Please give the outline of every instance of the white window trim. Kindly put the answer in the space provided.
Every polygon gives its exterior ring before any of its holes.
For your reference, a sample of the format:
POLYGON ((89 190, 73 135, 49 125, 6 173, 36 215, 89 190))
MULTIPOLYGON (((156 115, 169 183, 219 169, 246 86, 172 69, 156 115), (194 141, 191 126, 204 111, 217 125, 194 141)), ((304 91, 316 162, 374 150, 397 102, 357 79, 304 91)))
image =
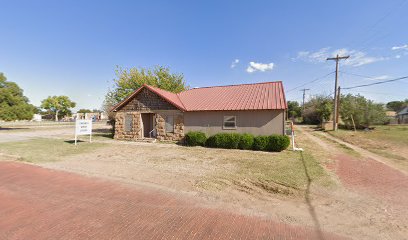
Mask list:
MULTIPOLYGON (((232 130, 237 129, 237 118, 236 116, 224 116, 223 121, 223 129, 228 130, 232 130), (226 119, 230 118, 232 117, 236 120, 233 121, 235 126, 233 127, 226 127, 225 125, 226 119)), ((233 122, 231 121, 226 121, 229 122, 233 122)))

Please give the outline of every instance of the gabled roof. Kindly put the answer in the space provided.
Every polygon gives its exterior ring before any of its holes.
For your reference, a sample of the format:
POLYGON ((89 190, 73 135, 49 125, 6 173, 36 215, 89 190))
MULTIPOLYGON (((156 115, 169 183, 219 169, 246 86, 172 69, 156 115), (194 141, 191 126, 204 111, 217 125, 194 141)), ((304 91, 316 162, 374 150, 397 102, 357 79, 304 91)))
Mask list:
POLYGON ((135 91, 122 101, 117 104, 113 107, 111 111, 117 111, 120 107, 124 105, 133 99, 141 90, 145 88, 155 93, 165 100, 166 101, 173 105, 177 108, 182 111, 186 110, 180 100, 177 94, 170 92, 166 91, 162 89, 145 84, 143 84, 140 88, 135 91))
POLYGON ((396 114, 398 115, 403 115, 408 114, 408 106, 404 107, 401 111, 396 114))
POLYGON ((144 85, 118 104, 111 110, 115 111, 128 102, 144 88, 146 88, 154 92, 167 101, 182 111, 199 111, 244 110, 280 110, 287 109, 287 105, 283 88, 283 85, 281 81, 269 82, 249 84, 195 88, 176 94, 154 87, 148 85, 144 85))

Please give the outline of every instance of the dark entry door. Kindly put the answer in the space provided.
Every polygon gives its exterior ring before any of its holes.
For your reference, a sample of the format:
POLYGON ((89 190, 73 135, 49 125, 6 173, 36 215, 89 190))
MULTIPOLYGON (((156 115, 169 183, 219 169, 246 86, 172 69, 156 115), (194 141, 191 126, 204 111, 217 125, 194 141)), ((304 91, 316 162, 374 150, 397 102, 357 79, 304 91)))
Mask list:
POLYGON ((143 113, 141 114, 142 118, 143 126, 144 137, 147 138, 149 137, 149 133, 153 130, 153 118, 154 114, 152 113, 143 113))

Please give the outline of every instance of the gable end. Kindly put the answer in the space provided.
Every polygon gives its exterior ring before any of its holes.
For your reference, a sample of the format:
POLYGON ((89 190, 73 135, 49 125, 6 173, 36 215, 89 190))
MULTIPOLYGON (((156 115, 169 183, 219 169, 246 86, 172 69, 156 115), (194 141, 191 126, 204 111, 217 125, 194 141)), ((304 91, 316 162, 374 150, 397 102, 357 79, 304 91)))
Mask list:
POLYGON ((177 108, 167 101, 165 100, 157 94, 153 92, 146 88, 143 88, 130 100, 125 104, 121 106, 116 110, 119 111, 139 111, 158 110, 177 110, 177 108))

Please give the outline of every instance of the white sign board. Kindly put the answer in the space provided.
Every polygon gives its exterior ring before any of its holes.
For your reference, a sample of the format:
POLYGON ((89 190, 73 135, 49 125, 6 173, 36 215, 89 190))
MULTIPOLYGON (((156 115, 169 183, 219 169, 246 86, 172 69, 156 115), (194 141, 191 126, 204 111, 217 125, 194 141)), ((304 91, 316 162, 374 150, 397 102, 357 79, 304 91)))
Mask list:
POLYGON ((75 129, 75 146, 77 142, 77 136, 80 135, 90 135, 90 141, 91 143, 92 129, 92 120, 76 120, 75 129))

